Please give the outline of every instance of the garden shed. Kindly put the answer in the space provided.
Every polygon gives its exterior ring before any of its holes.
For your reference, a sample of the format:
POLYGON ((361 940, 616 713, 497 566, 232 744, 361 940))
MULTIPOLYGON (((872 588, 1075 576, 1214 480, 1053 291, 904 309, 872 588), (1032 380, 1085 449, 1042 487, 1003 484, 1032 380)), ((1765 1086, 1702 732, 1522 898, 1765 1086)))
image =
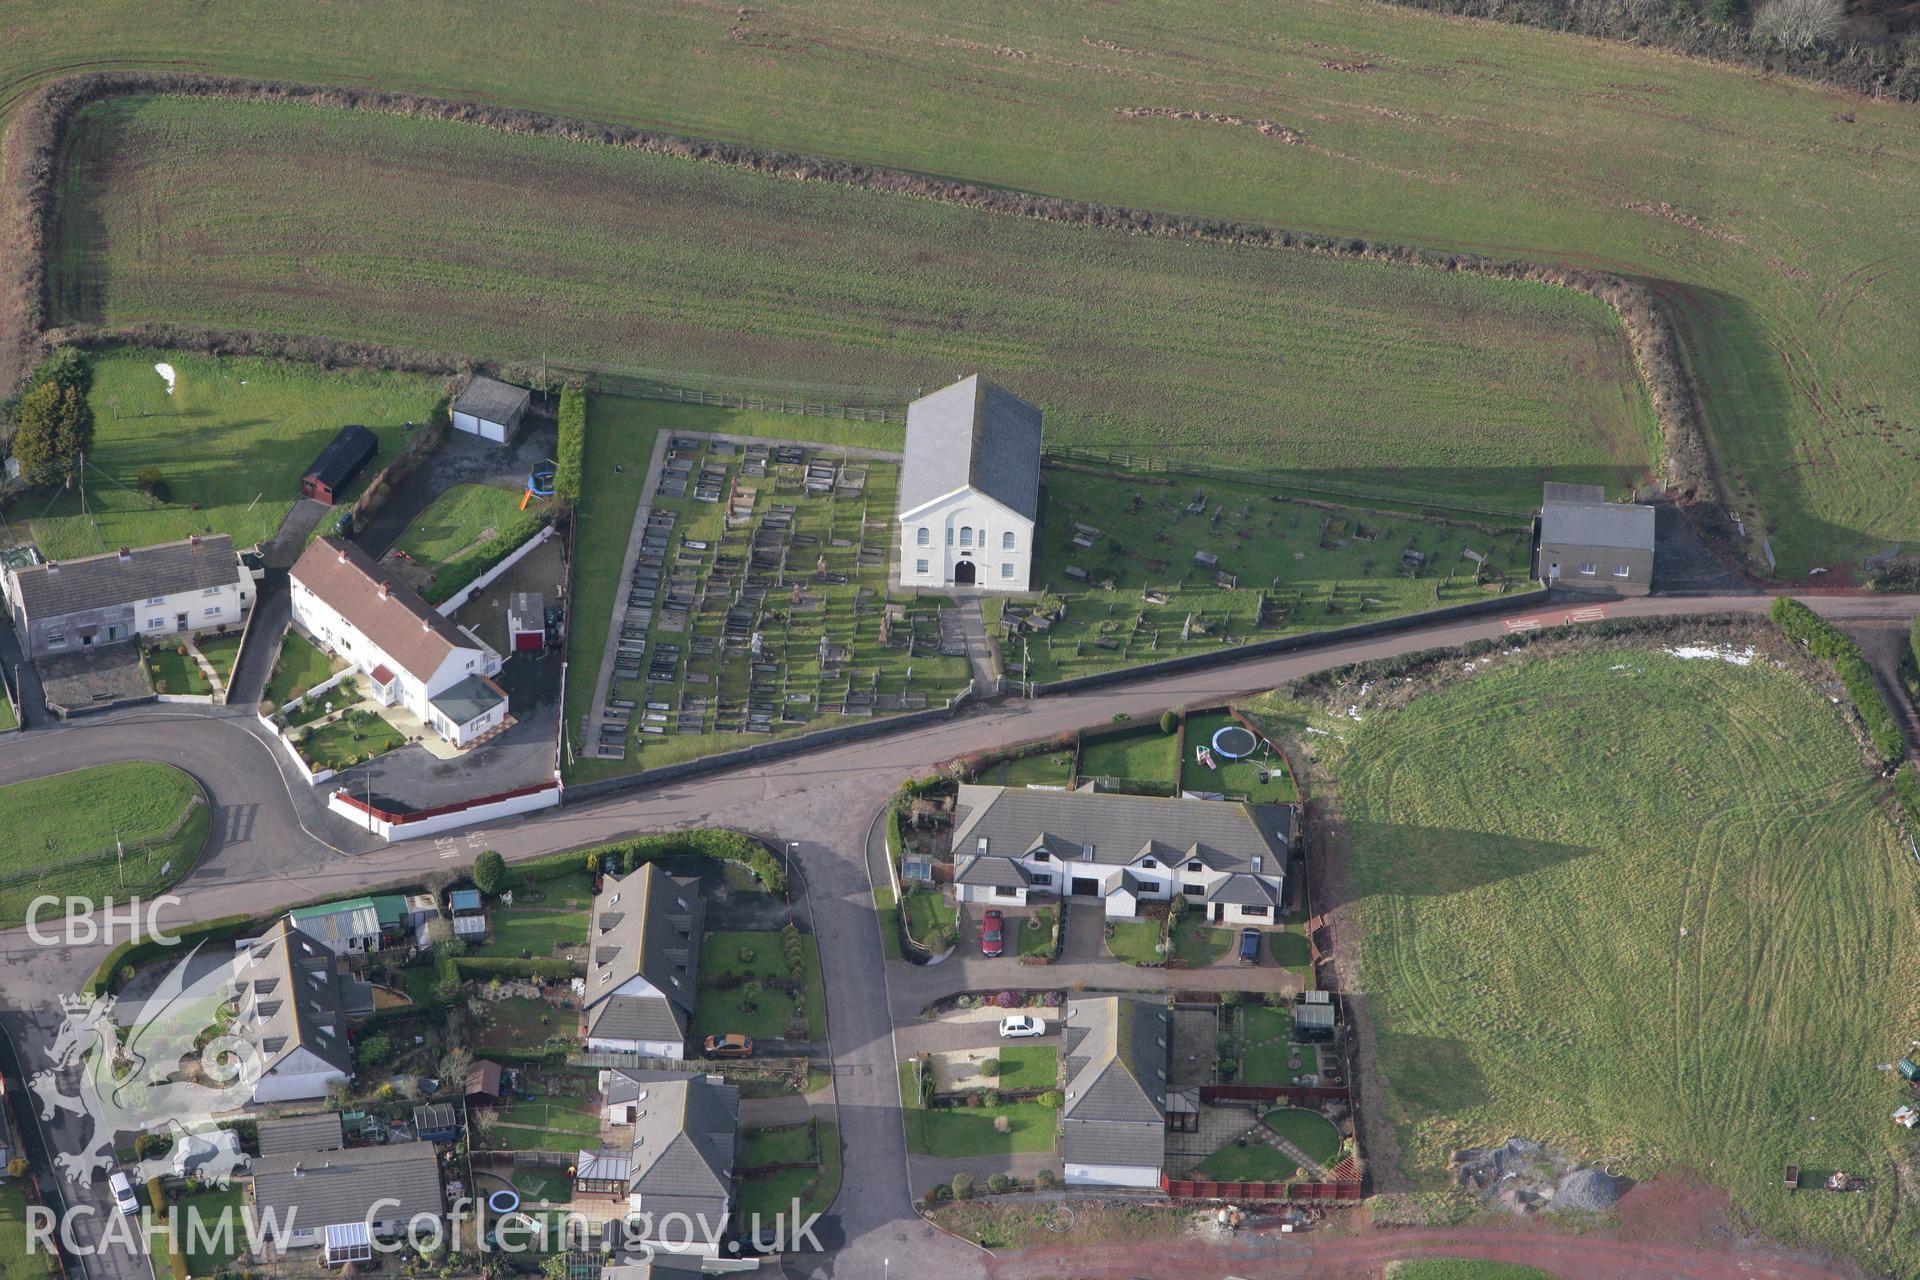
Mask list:
POLYGON ((361 425, 349 425, 341 428, 304 474, 300 483, 300 495, 332 505, 337 502, 347 486, 365 464, 378 450, 377 438, 371 430, 361 425))

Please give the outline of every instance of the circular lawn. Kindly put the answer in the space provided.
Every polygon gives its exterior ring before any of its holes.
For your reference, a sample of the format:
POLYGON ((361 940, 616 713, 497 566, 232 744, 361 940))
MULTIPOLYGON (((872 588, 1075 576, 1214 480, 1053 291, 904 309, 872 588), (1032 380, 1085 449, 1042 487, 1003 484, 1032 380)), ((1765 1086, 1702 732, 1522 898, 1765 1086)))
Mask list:
POLYGON ((1264 1114, 1262 1122, 1312 1160, 1329 1168, 1338 1161, 1342 1145, 1340 1130, 1319 1112, 1295 1107, 1278 1107, 1264 1114))

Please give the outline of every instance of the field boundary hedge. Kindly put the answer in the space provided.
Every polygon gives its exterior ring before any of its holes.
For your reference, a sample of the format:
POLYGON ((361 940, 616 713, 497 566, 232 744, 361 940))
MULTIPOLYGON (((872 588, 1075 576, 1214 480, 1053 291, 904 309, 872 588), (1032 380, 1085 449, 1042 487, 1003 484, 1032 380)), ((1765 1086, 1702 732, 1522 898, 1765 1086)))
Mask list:
MULTIPOLYGON (((1693 512, 1702 532, 1724 551, 1735 548, 1692 379, 1673 322, 1655 289, 1640 280, 1591 268, 1441 251, 1061 198, 736 143, 712 141, 537 112, 401 93, 182 72, 89 72, 48 82, 22 102, 6 150, 3 235, 14 264, 0 284, 9 297, 0 319, 0 390, 10 389, 40 354, 59 344, 102 340, 103 331, 85 327, 45 331, 49 248, 59 192, 66 130, 81 107, 111 96, 149 94, 238 98, 352 109, 475 124, 505 132, 617 147, 729 166, 795 180, 811 180, 913 195, 968 207, 1099 229, 1250 247, 1287 249, 1344 258, 1381 261, 1561 286, 1587 294, 1609 306, 1619 319, 1662 429, 1662 480, 1693 512)), ((120 340, 154 342, 148 335, 165 334, 169 343, 263 344, 280 355, 312 350, 318 359, 394 365, 393 358, 440 363, 427 371, 455 371, 468 365, 450 356, 280 335, 220 334, 178 326, 142 326, 114 332, 120 340)))
POLYGON ((1872 670, 1855 642, 1800 601, 1781 595, 1770 604, 1769 617, 1789 638, 1804 646, 1813 656, 1830 664, 1858 713, 1872 748, 1885 765, 1897 766, 1904 760, 1906 747, 1898 722, 1874 679, 1872 670))

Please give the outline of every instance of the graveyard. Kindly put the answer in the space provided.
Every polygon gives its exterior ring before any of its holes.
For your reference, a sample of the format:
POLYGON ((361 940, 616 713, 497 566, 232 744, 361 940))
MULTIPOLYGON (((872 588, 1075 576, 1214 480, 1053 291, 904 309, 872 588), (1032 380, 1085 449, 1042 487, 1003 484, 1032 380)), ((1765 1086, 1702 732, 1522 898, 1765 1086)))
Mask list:
POLYGON ((650 770, 777 737, 883 715, 943 706, 969 685, 970 666, 951 599, 888 590, 898 462, 854 450, 681 432, 663 437, 656 479, 635 513, 636 535, 617 583, 580 585, 582 591, 614 589, 611 678, 580 726, 581 754, 650 770))
POLYGON ((1038 598, 986 601, 989 633, 998 637, 1007 679, 1041 684, 1199 652, 1449 606, 1528 587, 1528 533, 1524 527, 1474 523, 1419 509, 1386 510, 1340 506, 1261 486, 1138 472, 1107 471, 1050 463, 1043 469, 1041 517, 1033 582, 1038 598))

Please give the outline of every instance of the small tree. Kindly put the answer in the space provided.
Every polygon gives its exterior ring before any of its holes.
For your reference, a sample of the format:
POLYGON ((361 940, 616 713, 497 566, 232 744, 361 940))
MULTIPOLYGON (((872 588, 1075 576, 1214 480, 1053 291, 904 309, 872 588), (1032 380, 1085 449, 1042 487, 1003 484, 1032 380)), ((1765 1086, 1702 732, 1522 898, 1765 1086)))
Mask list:
POLYGON ((476 857, 472 872, 474 883, 484 894, 497 895, 507 887, 508 879, 506 866, 503 856, 494 850, 486 850, 476 857))
POLYGON ((472 1052, 463 1046, 455 1045, 443 1054, 440 1064, 440 1073, 444 1081, 449 1081, 464 1090, 464 1082, 472 1062, 472 1052))
POLYGON ((376 1067, 388 1061, 392 1054, 392 1044, 390 1038, 382 1033, 377 1033, 360 1040, 357 1049, 357 1058, 363 1066, 376 1067))
POLYGON ((1806 49, 1839 36, 1844 24, 1843 0, 1771 0, 1754 15, 1753 30, 1756 37, 1773 41, 1786 49, 1806 49))
POLYGON ((952 1179, 951 1184, 952 1193, 955 1199, 964 1201, 971 1198, 974 1188, 974 1176, 970 1173, 963 1171, 955 1174, 952 1179))
POLYGON ((82 391, 49 380, 21 398, 11 450, 21 463, 23 474, 33 484, 64 480, 70 485, 78 470, 81 455, 92 446, 94 427, 93 413, 82 391))

